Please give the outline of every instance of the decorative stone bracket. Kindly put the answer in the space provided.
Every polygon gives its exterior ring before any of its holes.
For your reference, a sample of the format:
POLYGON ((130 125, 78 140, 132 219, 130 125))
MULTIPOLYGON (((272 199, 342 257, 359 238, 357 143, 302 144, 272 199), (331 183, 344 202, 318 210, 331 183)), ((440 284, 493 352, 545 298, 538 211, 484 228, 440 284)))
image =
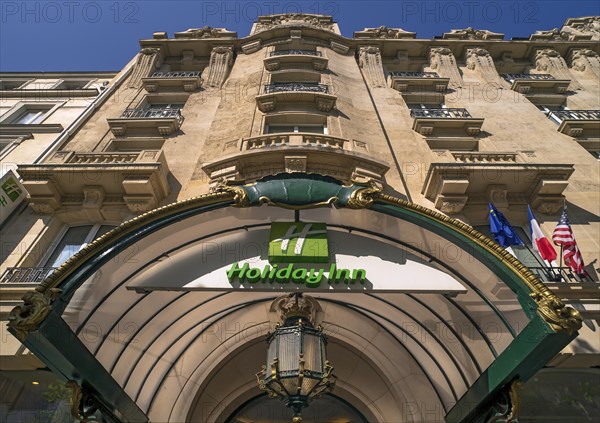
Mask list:
POLYGON ((449 78, 450 82, 449 85, 454 88, 461 87, 463 83, 462 77, 458 68, 456 60, 451 50, 445 47, 436 47, 431 49, 429 54, 430 58, 430 67, 438 73, 442 78, 449 78))
POLYGON ((233 47, 229 46, 217 46, 212 49, 208 67, 203 71, 202 78, 205 82, 205 86, 220 88, 224 83, 228 76, 234 61, 233 47))
POLYGON ((374 46, 366 46, 364 47, 360 47, 358 53, 359 57, 359 65, 363 71, 366 79, 370 86, 374 88, 386 87, 386 82, 384 74, 380 49, 374 46))
POLYGON ((137 60, 128 84, 129 88, 136 88, 140 87, 143 78, 148 76, 161 66, 161 50, 158 48, 143 48, 138 55, 137 60))
POLYGON ((549 74, 560 80, 570 80, 571 82, 569 88, 573 90, 577 90, 581 89, 581 85, 573 78, 564 59, 557 50, 550 49, 538 49, 535 53, 535 66, 537 71, 549 74))
POLYGON ((599 54, 594 51, 590 49, 575 49, 570 52, 570 56, 571 68, 576 71, 586 73, 596 78, 600 79, 600 59, 599 54))
POLYGON ((493 60, 489 52, 481 47, 467 49, 466 52, 465 57, 467 68, 476 72, 482 79, 488 83, 494 83, 501 87, 501 79, 497 71, 493 60))

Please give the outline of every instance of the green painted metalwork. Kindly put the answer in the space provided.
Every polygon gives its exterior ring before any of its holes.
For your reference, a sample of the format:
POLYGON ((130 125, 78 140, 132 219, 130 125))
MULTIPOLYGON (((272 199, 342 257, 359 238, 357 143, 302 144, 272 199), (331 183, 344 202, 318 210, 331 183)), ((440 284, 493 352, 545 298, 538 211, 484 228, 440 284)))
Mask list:
MULTIPOLYGON (((371 210, 408 221, 435 233, 471 253, 474 257, 487 265, 516 295, 530 322, 468 390, 446 417, 447 423, 466 423, 474 420, 485 411, 487 404, 509 383, 516 378, 526 381, 575 337, 578 333, 556 332, 537 312, 538 306, 530 296, 531 290, 518 274, 504 262, 480 245, 442 222, 413 210, 375 200, 371 210)), ((154 217, 142 227, 129 231, 102 246, 102 250, 88 256, 74 267, 58 287, 61 291, 50 312, 37 330, 27 334, 22 342, 47 364, 56 373, 67 379, 73 379, 93 389, 102 403, 124 421, 147 421, 146 417, 137 406, 72 332, 60 316, 76 289, 101 266, 121 251, 137 242, 149 234, 182 219, 211 210, 231 206, 233 201, 215 201, 209 205, 191 207, 162 216, 154 217), (57 336, 56 328, 62 328, 59 332, 68 331, 57 336)), ((258 205, 264 202, 290 208, 309 208, 328 205, 347 207, 354 194, 364 186, 343 186, 332 178, 298 174, 286 175, 265 178, 254 185, 239 187, 247 193, 247 205, 258 205)), ((488 303, 507 324, 498 309, 488 300, 488 303)))

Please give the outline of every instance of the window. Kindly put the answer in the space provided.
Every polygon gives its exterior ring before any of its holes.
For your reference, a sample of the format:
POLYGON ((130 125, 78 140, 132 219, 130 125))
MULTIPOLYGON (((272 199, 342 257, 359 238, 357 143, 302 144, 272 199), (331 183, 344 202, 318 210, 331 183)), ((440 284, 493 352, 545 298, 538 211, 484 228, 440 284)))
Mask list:
MULTIPOLYGON (((514 229, 526 245, 520 246, 513 246, 511 247, 518 259, 526 266, 530 268, 537 268, 546 267, 546 265, 538 254, 534 252, 528 231, 523 230, 522 228, 513 226, 514 229)), ((489 225, 481 225, 473 227, 491 239, 494 239, 493 235, 490 231, 489 225)))
POLYGON ((49 109, 47 108, 31 108, 27 107, 26 109, 19 114, 13 119, 11 123, 16 124, 36 124, 41 123, 49 109))
POLYGON ((310 133, 327 134, 327 128, 325 125, 309 124, 298 125, 280 124, 273 125, 266 125, 264 133, 268 134, 277 133, 286 133, 293 132, 297 133, 299 132, 310 133))
POLYGON ((29 80, 0 80, 0 90, 15 90, 20 88, 29 80))
POLYGON ((150 103, 145 106, 144 109, 146 112, 145 117, 150 118, 158 118, 162 117, 171 116, 175 112, 180 111, 184 107, 184 103, 170 103, 166 104, 156 103, 150 103))
POLYGON ((560 105, 561 106, 547 106, 537 105, 538 109, 544 113, 544 115, 557 124, 560 124, 562 120, 552 113, 554 111, 558 111, 567 110, 569 109, 564 106, 560 105))
POLYGON ((63 80, 63 81, 53 88, 53 89, 62 90, 79 90, 83 89, 89 84, 91 80, 63 80))
POLYGON ((3 115, 0 119, 0 123, 5 124, 20 124, 25 125, 40 124, 49 116, 50 112, 59 107, 60 104, 52 103, 19 103, 8 112, 3 115))
POLYGON ((43 267, 58 267, 85 246, 96 238, 110 231, 115 226, 95 224, 97 225, 92 225, 76 226, 68 228, 59 241, 54 247, 50 249, 49 255, 43 261, 43 267))

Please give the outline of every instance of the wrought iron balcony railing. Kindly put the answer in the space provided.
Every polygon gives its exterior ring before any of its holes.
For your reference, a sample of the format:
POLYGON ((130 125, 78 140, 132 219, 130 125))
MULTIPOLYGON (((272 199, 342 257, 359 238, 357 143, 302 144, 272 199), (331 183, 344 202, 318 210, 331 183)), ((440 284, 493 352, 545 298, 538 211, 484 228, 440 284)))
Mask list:
POLYGON ((512 83, 516 80, 555 80, 556 78, 549 74, 502 74, 503 78, 508 81, 512 83))
POLYGON ((391 77, 410 78, 440 78, 440 77, 437 73, 433 72, 410 72, 398 71, 389 72, 391 77))
POLYGON ((568 267, 529 267, 529 270, 537 276, 542 282, 594 282, 589 275, 585 274, 583 275, 579 275, 574 272, 568 267))
POLYGON ((320 51, 310 50, 292 49, 290 50, 277 50, 273 51, 270 53, 270 57, 288 55, 309 55, 321 57, 322 53, 320 51))
POLYGON ((411 116, 415 118, 447 118, 451 119, 456 118, 470 118, 472 117, 466 109, 462 108, 424 108, 422 109, 411 109, 411 116))
POLYGON ((264 93, 269 94, 283 92, 306 92, 329 93, 329 89, 328 85, 318 83, 300 82, 291 82, 289 83, 276 83, 268 84, 264 86, 264 93))
POLYGON ((200 71, 157 71, 152 74, 151 78, 187 78, 200 77, 200 71))
POLYGON ((148 119, 167 118, 171 118, 182 119, 181 110, 178 108, 148 108, 146 109, 127 109, 122 113, 121 118, 124 119, 148 119))
POLYGON ((580 120, 595 121, 600 120, 600 110, 562 110, 558 111, 552 111, 548 114, 550 118, 554 117, 555 119, 560 121, 569 120, 580 120))
POLYGON ((57 268, 54 267, 8 267, 0 278, 0 284, 20 284, 24 283, 39 284, 57 268))

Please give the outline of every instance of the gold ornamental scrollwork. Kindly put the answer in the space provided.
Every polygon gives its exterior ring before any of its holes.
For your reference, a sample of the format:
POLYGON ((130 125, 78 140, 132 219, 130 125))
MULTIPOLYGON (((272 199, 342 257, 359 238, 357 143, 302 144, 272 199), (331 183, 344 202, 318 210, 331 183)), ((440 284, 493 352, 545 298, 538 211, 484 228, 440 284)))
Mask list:
POLYGON ((581 326, 582 318, 579 312, 571 307, 567 307, 559 298, 554 295, 549 296, 538 292, 533 292, 530 295, 538 305, 538 311, 547 323, 557 332, 564 331, 570 334, 576 331, 581 326))
POLYGON ((22 298, 24 303, 13 308, 10 313, 8 326, 14 330, 16 335, 19 340, 23 341, 28 333, 37 329, 51 311, 53 303, 62 290, 56 289, 51 289, 44 293, 34 291, 26 293, 22 298))
POLYGON ((100 420, 94 415, 98 410, 97 400, 87 392, 84 392, 77 382, 70 379, 65 385, 67 388, 71 389, 70 406, 70 411, 73 418, 82 423, 88 423, 97 422, 100 420))
POLYGON ((246 190, 240 186, 227 185, 227 186, 219 187, 221 191, 233 194, 234 207, 250 207, 251 203, 246 190))
POLYGON ((352 209, 361 209, 370 208, 381 193, 381 189, 375 186, 371 186, 369 187, 361 188, 353 192, 347 202, 346 207, 352 209))

